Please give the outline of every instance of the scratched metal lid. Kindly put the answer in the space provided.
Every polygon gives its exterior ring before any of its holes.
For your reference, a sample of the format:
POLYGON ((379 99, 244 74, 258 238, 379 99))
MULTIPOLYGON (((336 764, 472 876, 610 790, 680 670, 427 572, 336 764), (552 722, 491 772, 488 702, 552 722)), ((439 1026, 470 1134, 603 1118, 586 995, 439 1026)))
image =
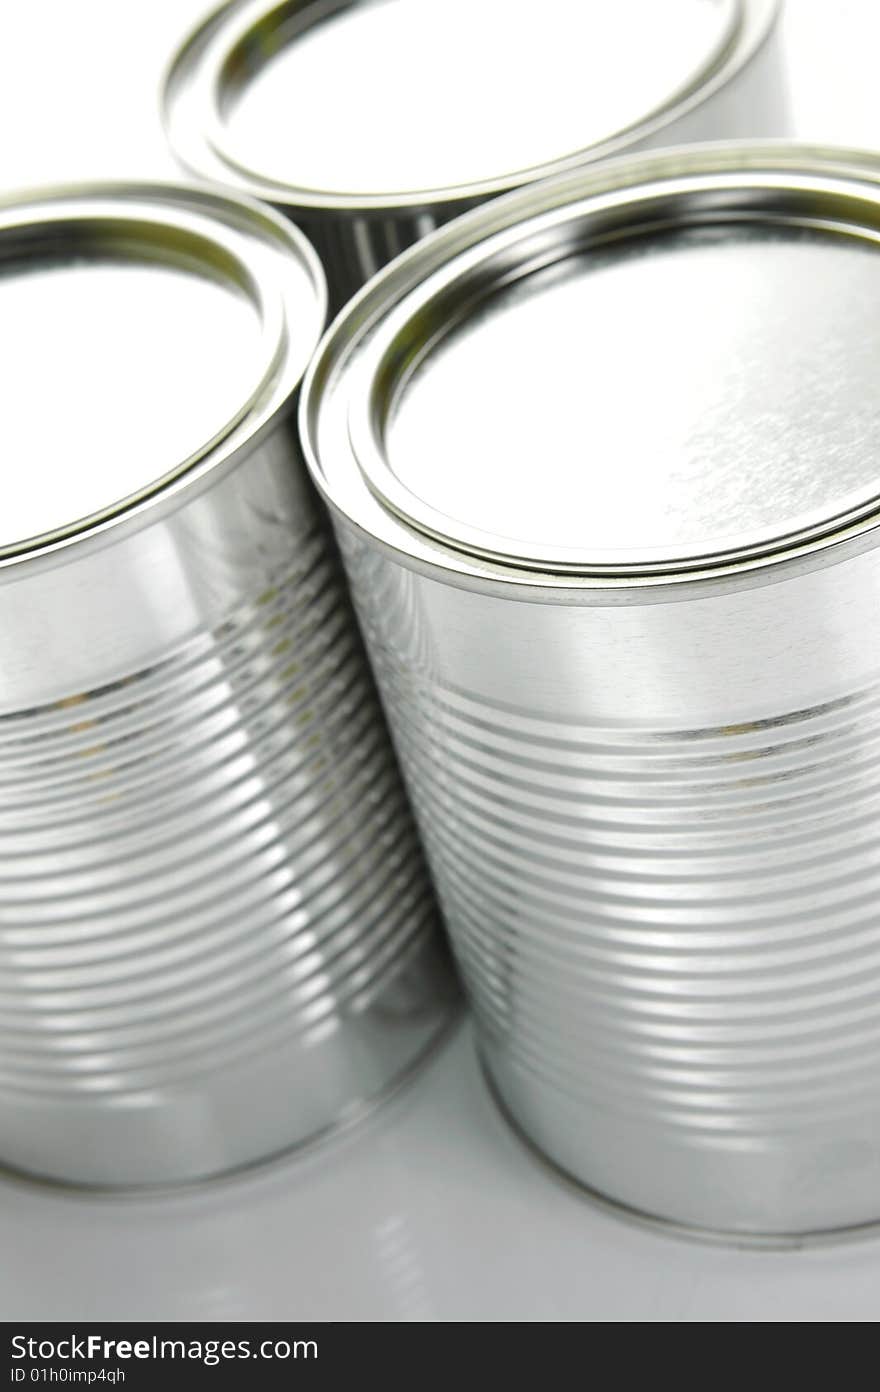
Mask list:
POLYGON ((255 205, 174 187, 108 185, 47 191, 0 204, 0 378, 3 384, 2 438, 7 482, 0 511, 0 560, 28 553, 93 530, 214 470, 234 455, 291 395, 324 327, 326 296, 321 270, 307 242, 284 220, 255 205))
POLYGON ((307 0, 236 0, 221 7, 186 40, 168 74, 164 96, 167 125, 176 153, 193 171, 246 188, 282 205, 306 207, 393 207, 487 196, 654 134, 726 84, 762 42, 774 20, 778 0, 616 0, 611 4, 521 0, 336 0, 317 5, 307 0))
POLYGON ((685 574, 751 563, 832 541, 847 529, 875 526, 880 512, 880 406, 876 386, 880 344, 880 200, 875 161, 863 168, 794 147, 703 147, 584 170, 514 194, 436 233, 396 263, 336 323, 311 370, 301 419, 315 477, 333 504, 359 526, 407 554, 467 574, 491 567, 595 579, 685 574))

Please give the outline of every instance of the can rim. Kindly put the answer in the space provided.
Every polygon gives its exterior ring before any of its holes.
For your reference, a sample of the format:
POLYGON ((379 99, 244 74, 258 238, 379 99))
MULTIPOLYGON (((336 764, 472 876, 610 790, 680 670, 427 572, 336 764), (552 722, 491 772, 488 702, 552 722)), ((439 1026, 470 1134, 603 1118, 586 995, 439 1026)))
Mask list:
POLYGON ((349 214, 442 209, 458 203, 465 206, 575 168, 587 161, 621 154, 635 142, 659 138, 667 126, 686 117, 729 85, 772 36, 783 0, 735 0, 732 21, 722 43, 693 74, 691 79, 671 92, 663 104, 635 122, 601 140, 554 159, 487 178, 438 187, 360 193, 320 189, 273 180, 233 156, 223 142, 220 109, 223 69, 233 53, 254 43, 254 37, 286 14, 315 7, 314 23, 355 0, 330 0, 330 4, 307 0, 226 0, 187 34, 167 66, 160 85, 161 115, 169 142, 181 164, 192 173, 242 189, 283 209, 349 214))
POLYGON ((356 462, 375 497, 404 522, 437 541, 471 555, 527 569, 572 571, 583 574, 636 575, 700 569, 772 553, 830 534, 875 513, 880 505, 880 476, 870 486, 839 496, 832 511, 821 508, 795 523, 730 536, 723 545, 601 550, 514 539, 445 514, 394 472, 386 446, 386 428, 394 400, 416 362, 422 361, 453 324, 464 323, 475 306, 522 267, 527 275, 545 263, 625 235, 629 239, 673 228, 702 226, 729 219, 809 228, 880 243, 880 188, 868 198, 846 181, 829 177, 782 177, 765 173, 717 175, 706 172, 591 196, 518 223, 479 243, 441 267, 415 288, 379 322, 359 355, 349 408, 349 437, 356 462))
POLYGON ((558 599, 567 590, 573 603, 591 594, 597 602, 620 603, 630 597, 676 599, 716 584, 737 588, 790 574, 793 568, 828 564, 832 547, 863 549, 876 543, 880 517, 880 491, 847 510, 790 534, 769 539, 764 546, 735 546, 713 556, 669 557, 665 564, 585 566, 584 558, 514 552, 497 538, 470 537, 458 526, 451 537, 447 519, 435 518, 389 486, 388 472, 375 441, 371 374, 393 346, 395 333, 422 294, 436 292, 457 266, 476 262, 488 244, 507 249, 524 223, 552 219, 579 201, 620 205, 652 181, 670 188, 695 176, 719 175, 728 180, 776 179, 817 193, 824 184, 880 211, 880 158, 870 152, 762 140, 747 144, 728 142, 686 147, 651 155, 632 155, 519 190, 443 227, 401 256, 360 292, 329 329, 306 375, 300 409, 300 426, 307 464, 319 490, 340 517, 403 564, 466 587, 558 599), (334 448, 329 469, 325 439, 329 432, 334 448), (349 407, 361 391, 353 420, 349 407))
POLYGON ((270 423, 291 401, 326 322, 328 291, 319 259, 307 239, 283 217, 251 200, 212 193, 183 183, 99 182, 52 186, 5 195, 0 201, 0 251, 15 243, 35 243, 43 251, 63 247, 70 235, 99 238, 103 246, 174 267, 188 261, 243 292, 254 307, 260 323, 258 350, 244 393, 208 439, 141 488, 97 510, 45 532, 0 546, 0 578, 11 578, 17 566, 55 563, 71 547, 100 546, 132 529, 139 529, 213 483, 249 453, 270 423), (295 272, 300 289, 306 283, 314 299, 314 321, 304 334, 301 321, 294 335, 288 320, 294 286, 284 278, 295 272))

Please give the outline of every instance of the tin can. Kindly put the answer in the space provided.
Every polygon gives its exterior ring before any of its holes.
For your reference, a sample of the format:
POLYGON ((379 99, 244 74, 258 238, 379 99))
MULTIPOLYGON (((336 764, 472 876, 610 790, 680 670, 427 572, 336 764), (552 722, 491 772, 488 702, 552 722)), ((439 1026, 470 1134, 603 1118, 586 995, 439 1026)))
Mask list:
POLYGON ((427 232, 490 197, 590 160, 634 149, 727 137, 782 136, 788 129, 777 33, 778 0, 561 0, 438 0, 233 0, 218 9, 184 41, 163 83, 163 109, 170 142, 182 165, 203 177, 261 197, 281 209, 308 233, 327 270, 332 308, 337 309, 377 270, 427 232))
POLYGON ((85 1186, 171 1184, 247 1165, 349 1120, 416 1064, 447 1021, 453 998, 425 870, 326 519, 302 465, 293 413, 300 376, 324 326, 327 293, 315 253, 290 223, 258 205, 180 188, 111 185, 50 191, 0 206, 0 310, 6 470, 0 560, 0 1161, 8 1167, 85 1186))
POLYGON ((331 504, 360 613, 478 1025, 479 1047, 493 1089, 520 1131, 562 1171, 628 1211, 704 1233, 779 1241, 866 1225, 880 1217, 880 841, 877 834, 880 661, 873 633, 880 594, 880 421, 876 408, 880 275, 880 166, 876 158, 812 148, 713 144, 590 166, 490 203, 434 234, 385 270, 335 323, 308 373, 300 420, 311 470, 331 504))

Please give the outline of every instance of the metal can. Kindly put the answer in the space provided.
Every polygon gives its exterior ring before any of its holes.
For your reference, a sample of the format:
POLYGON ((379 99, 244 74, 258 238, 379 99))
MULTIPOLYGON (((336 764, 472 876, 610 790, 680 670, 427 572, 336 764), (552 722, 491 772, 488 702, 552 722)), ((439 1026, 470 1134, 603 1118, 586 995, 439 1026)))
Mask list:
POLYGON ((0 311, 6 471, 0 554, 0 1162, 43 1177, 89 1186, 156 1185, 188 1180, 256 1162, 349 1119, 411 1069, 445 1025, 453 999, 420 850, 349 602, 331 531, 302 464, 293 412, 300 378, 325 322, 326 290, 317 257, 295 227, 257 204, 174 187, 109 185, 48 191, 0 206, 0 311))
POLYGON ((203 177, 259 196, 286 212, 311 238, 328 273, 332 308, 338 308, 377 270, 427 232, 490 197, 590 160, 634 149, 727 137, 784 136, 788 130, 777 36, 778 0, 548 0, 537 9, 530 0, 233 0, 218 9, 184 41, 165 78, 162 107, 171 144, 184 166, 203 177))
POLYGON ((358 606, 477 1023, 483 1064, 506 1113, 544 1155, 590 1190, 629 1210, 692 1230, 778 1241, 868 1224, 880 1217, 880 842, 877 835, 880 663, 873 639, 880 588, 880 424, 875 397, 880 335, 880 164, 876 158, 794 146, 719 144, 607 162, 510 194, 443 228, 386 269, 335 323, 308 373, 300 413, 309 467, 331 504, 358 606))

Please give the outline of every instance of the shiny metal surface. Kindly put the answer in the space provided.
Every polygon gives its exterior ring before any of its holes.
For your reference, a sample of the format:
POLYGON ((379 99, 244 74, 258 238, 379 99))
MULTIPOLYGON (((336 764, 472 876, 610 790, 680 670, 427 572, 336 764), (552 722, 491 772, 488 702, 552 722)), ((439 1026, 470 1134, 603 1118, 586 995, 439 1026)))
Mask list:
MULTIPOLYGON (((736 555, 720 550, 696 567, 550 571, 454 549, 384 504, 365 478, 353 427, 374 387, 375 345, 441 282, 477 284, 488 246, 506 246, 508 273, 532 269, 535 227, 551 228, 578 203, 583 219, 664 185, 676 216, 714 196, 716 234, 732 225, 735 256, 744 255, 741 192, 748 183, 773 205, 799 187, 811 203, 811 223, 870 223, 880 203, 877 159, 865 154, 768 145, 707 147, 621 160, 512 194, 441 231, 382 274, 335 325, 309 371, 300 416, 310 468, 332 506, 352 585, 456 950, 476 1012, 481 1051, 502 1103, 530 1139, 561 1169, 620 1205, 687 1226, 742 1236, 791 1238, 876 1222, 880 1143, 877 780, 879 664, 872 639, 880 586, 876 512, 736 555), (736 208, 722 193, 736 184, 736 208)), ((838 506, 833 416, 826 435, 813 423, 819 506, 838 506)), ((810 285, 791 309, 806 330, 797 347, 813 351, 829 307, 810 285)), ((851 388, 838 322, 826 368, 846 402, 851 388)), ((870 485, 870 406, 853 450, 861 484, 870 485)), ((838 245, 819 230, 800 244, 829 259, 832 291, 838 245)), ((715 327, 714 345, 740 346, 741 321, 726 314, 715 327)), ((633 415, 651 387, 645 370, 629 379, 633 415)), ((782 471, 770 476, 780 522, 789 527, 802 502, 783 517, 782 471)), ((796 404, 782 399, 800 461, 809 442, 799 437, 796 404)), ((742 519, 759 530, 762 520, 744 489, 742 519)), ((677 393, 683 411, 693 411, 686 374, 677 393)), ((758 264, 776 242, 758 238, 758 264)), ((548 235, 543 247, 560 257, 560 241, 548 235)), ((710 471, 725 462, 718 450, 705 460, 710 471)))
MULTIPOLYGON (((461 301, 432 313, 417 289, 401 307, 401 330, 378 333, 370 364, 387 351, 395 363, 371 400, 380 493, 393 481, 409 517, 433 521, 455 545, 481 534, 484 544, 511 556, 626 567, 727 552, 737 544, 766 545, 877 499, 880 426, 874 391, 880 343, 878 230, 817 231, 759 210, 752 223, 703 224, 640 235, 564 255, 543 270, 488 290, 489 266, 461 301)), ((582 221, 565 232, 575 246, 585 226, 582 221)))
POLYGON ((660 111, 712 73, 742 23, 740 0, 667 0, 661 8, 650 0, 619 0, 614 4, 572 4, 570 0, 543 0, 539 24, 531 0, 380 0, 338 8, 321 22, 285 34, 281 17, 263 28, 270 36, 264 61, 229 64, 219 75, 219 121, 213 141, 228 162, 269 182, 339 193, 398 193, 473 183, 528 169, 599 143, 660 111), (443 104, 424 101, 425 68, 401 58, 429 53, 433 71, 455 73, 456 101, 443 104), (334 92, 335 120, 314 122, 330 91, 334 92), (291 132, 308 132, 308 138, 291 139, 291 132))
POLYGON ((105 186, 50 193, 0 211, 0 247, 17 313, 3 319, 0 337, 22 395, 6 404, 36 486, 20 490, 29 510, 0 570, 0 1163, 48 1178, 94 1186, 171 1184, 246 1165, 349 1121, 411 1069, 443 1027, 454 999, 423 863, 326 522, 302 469, 291 414, 297 384, 325 316, 324 282, 312 251, 290 224, 253 204, 175 188, 105 186), (64 440, 49 415, 56 371, 64 361, 87 402, 76 401, 64 440), (225 347, 230 359, 211 384, 189 388, 225 347), (106 394, 119 386, 129 418, 126 426, 106 394), (41 363, 31 311, 52 348, 41 363), (240 334, 240 313, 259 319, 256 332, 240 334), (53 438, 64 444, 57 460, 39 448, 53 438))
POLYGON ((229 401, 246 399, 259 338, 259 320, 246 301, 199 276, 161 267, 124 266, 98 261, 90 266, 49 265, 34 273, 28 262, 23 274, 6 270, 0 282, 0 320, 5 328, 0 348, 0 373, 9 405, 4 424, 4 447, 16 470, 16 486, 5 489, 0 542, 7 547, 66 526, 144 489, 181 458, 191 455, 226 423, 229 401), (90 439, 89 451, 71 467, 70 438, 90 439), (128 324, 146 320, 151 330, 131 341, 128 324), (147 393, 169 406, 167 411, 144 410, 147 393), (54 411, 45 411, 46 381, 53 382, 54 411), (166 334, 169 351, 157 356, 154 339, 166 334), (97 414, 94 404, 96 380, 104 408, 97 414), (180 332, 167 336, 168 322, 179 322, 180 332), (205 356, 206 370, 192 370, 205 356))
POLYGON ((304 362, 319 326, 319 308, 312 269, 294 262, 286 277, 287 316, 302 341, 285 346, 286 325, 277 303, 241 261, 242 238, 212 227, 176 208, 176 217, 150 199, 100 202, 74 197, 0 208, 0 320, 3 326, 0 365, 8 406, 4 421, 4 444, 16 470, 14 485, 6 490, 0 536, 0 555, 81 530, 90 519, 110 514, 186 470, 237 426, 260 392, 270 390, 282 349, 304 362), (47 383, 52 383, 53 411, 46 410, 47 383))
POLYGON ((528 0, 443 1, 437 0, 234 0, 213 13, 182 45, 166 79, 163 103, 170 140, 183 165, 211 179, 257 193, 288 212, 314 241, 328 270, 333 304, 340 304, 384 263, 419 237, 482 199, 582 161, 629 148, 725 135, 784 134, 786 121, 774 36, 777 0, 672 0, 662 6, 631 0, 612 5, 549 0, 539 18, 528 0), (442 100, 425 87, 425 54, 442 85, 442 100), (331 101, 333 114, 316 120, 331 101))

